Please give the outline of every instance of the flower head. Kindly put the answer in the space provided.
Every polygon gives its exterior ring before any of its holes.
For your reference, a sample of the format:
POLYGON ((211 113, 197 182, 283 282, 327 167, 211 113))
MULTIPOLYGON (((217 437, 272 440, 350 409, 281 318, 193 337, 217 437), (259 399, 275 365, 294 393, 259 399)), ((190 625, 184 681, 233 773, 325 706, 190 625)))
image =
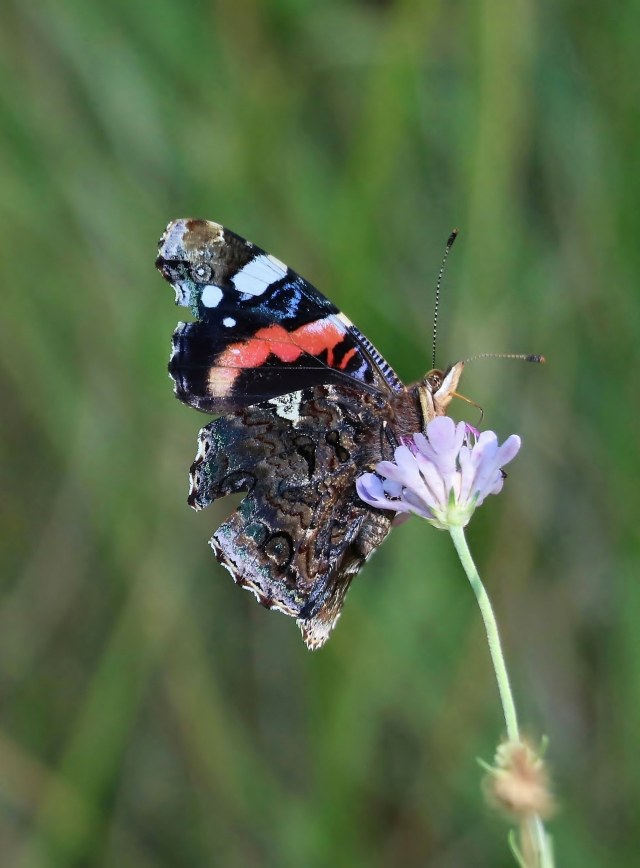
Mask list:
POLYGON ((423 517, 440 529, 447 529, 453 525, 466 527, 475 509, 490 494, 496 494, 502 489, 504 476, 501 468, 514 458, 520 447, 520 438, 513 434, 500 446, 496 434, 490 431, 479 433, 462 421, 456 425, 449 417, 437 417, 427 424, 426 434, 416 433, 395 449, 395 461, 383 461, 377 464, 375 473, 365 473, 358 478, 356 486, 359 497, 372 506, 400 513, 413 513, 423 517))

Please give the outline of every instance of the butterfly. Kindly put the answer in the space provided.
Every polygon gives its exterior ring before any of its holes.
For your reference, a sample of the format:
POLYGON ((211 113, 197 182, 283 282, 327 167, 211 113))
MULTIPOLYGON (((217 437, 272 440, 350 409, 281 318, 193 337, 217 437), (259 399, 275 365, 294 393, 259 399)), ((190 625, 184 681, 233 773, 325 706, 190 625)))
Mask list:
POLYGON ((237 510, 215 531, 210 543, 218 560, 231 574, 237 584, 253 592, 261 604, 296 618, 306 645, 313 650, 325 644, 341 612, 344 597, 355 575, 389 533, 393 515, 365 504, 356 494, 355 479, 384 459, 392 460, 395 447, 438 415, 444 415, 458 385, 464 363, 458 362, 445 371, 433 370, 417 383, 406 387, 374 346, 330 300, 278 259, 219 224, 198 218, 171 221, 160 240, 156 266, 175 291, 177 305, 189 308, 195 320, 179 323, 173 335, 169 369, 177 397, 192 408, 220 416, 200 430, 196 457, 190 469, 189 504, 198 511, 230 493, 246 493, 237 510))

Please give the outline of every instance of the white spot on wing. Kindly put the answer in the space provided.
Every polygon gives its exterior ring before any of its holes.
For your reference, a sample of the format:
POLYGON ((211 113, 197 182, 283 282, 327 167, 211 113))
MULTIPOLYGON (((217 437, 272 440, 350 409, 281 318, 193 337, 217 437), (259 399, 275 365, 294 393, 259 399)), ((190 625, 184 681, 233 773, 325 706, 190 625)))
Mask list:
POLYGON ((287 266, 280 260, 276 257, 268 254, 267 259, 272 263, 275 268, 281 272, 281 276, 285 276, 287 270, 287 266))
POLYGON ((204 286, 202 290, 201 299, 202 304, 206 307, 212 308, 218 305, 223 296, 222 290, 218 287, 209 283, 208 285, 204 286))
POLYGON ((227 327, 232 327, 236 325, 236 321, 234 318, 230 317, 225 317, 222 321, 223 325, 227 327))
POLYGON ((263 294, 271 284, 285 277, 287 270, 286 266, 274 257, 264 254, 253 258, 232 278, 235 289, 240 292, 256 296, 263 294))
POLYGON ((267 402, 275 407, 276 413, 279 417, 287 420, 296 423, 300 420, 300 408, 302 396, 301 391, 298 391, 271 399, 267 402))
POLYGON ((221 368, 214 365, 210 368, 207 380, 207 391, 210 396, 217 397, 226 397, 231 394, 235 380, 240 372, 238 368, 221 368))

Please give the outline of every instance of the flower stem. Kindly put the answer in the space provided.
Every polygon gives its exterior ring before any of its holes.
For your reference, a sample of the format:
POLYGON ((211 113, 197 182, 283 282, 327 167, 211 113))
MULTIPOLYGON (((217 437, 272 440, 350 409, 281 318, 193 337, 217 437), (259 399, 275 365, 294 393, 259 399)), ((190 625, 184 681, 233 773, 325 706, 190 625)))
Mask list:
MULTIPOLYGON (((455 547, 478 602, 484 623, 491 657, 496 677, 505 720, 508 739, 513 742, 521 742, 515 706, 501 645, 497 624, 490 601, 471 555, 462 526, 449 525, 449 530, 455 547)), ((534 815, 520 828, 531 856, 525 856, 524 864, 544 868, 553 868, 554 863, 551 844, 539 815, 534 815)))
POLYGON ((478 602, 485 627, 491 657, 496 677, 505 720, 508 739, 514 741, 519 741, 520 737, 515 706, 501 646, 497 624, 490 601, 474 563, 467 543, 463 527, 450 525, 449 529, 454 545, 478 602))

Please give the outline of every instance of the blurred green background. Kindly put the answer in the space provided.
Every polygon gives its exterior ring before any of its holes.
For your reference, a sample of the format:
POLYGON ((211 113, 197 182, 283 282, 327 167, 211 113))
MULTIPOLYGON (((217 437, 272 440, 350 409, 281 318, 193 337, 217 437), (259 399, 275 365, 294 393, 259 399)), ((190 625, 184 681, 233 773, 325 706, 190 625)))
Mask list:
MULTIPOLYGON (((479 616, 448 536, 414 519, 396 530, 356 581, 333 639, 321 653, 308 653, 292 620, 261 609, 215 562, 206 540, 233 503, 194 514, 186 506, 187 473, 203 417, 176 402, 166 372, 170 335, 181 314, 153 266, 158 238, 170 218, 198 215, 222 222, 287 261, 343 307, 408 382, 429 368, 433 289, 445 240, 454 225, 462 230, 447 272, 438 345, 441 365, 483 351, 544 352, 547 367, 481 360, 466 369, 462 391, 484 406, 486 426, 525 442, 501 498, 491 499, 470 525, 469 540, 496 606, 524 726, 535 739, 546 733, 561 811, 551 825, 560 865, 638 865, 640 670, 638 554, 638 362, 640 251, 640 9, 637 3, 433 2, 128 0, 25 3, 7 0, 0 21, 0 225, 2 456, 2 595, 0 603, 0 862, 12 866, 509 866, 505 824, 483 805, 477 756, 490 759, 503 726, 479 616)), ((478 418, 459 401, 452 414, 478 418)))

